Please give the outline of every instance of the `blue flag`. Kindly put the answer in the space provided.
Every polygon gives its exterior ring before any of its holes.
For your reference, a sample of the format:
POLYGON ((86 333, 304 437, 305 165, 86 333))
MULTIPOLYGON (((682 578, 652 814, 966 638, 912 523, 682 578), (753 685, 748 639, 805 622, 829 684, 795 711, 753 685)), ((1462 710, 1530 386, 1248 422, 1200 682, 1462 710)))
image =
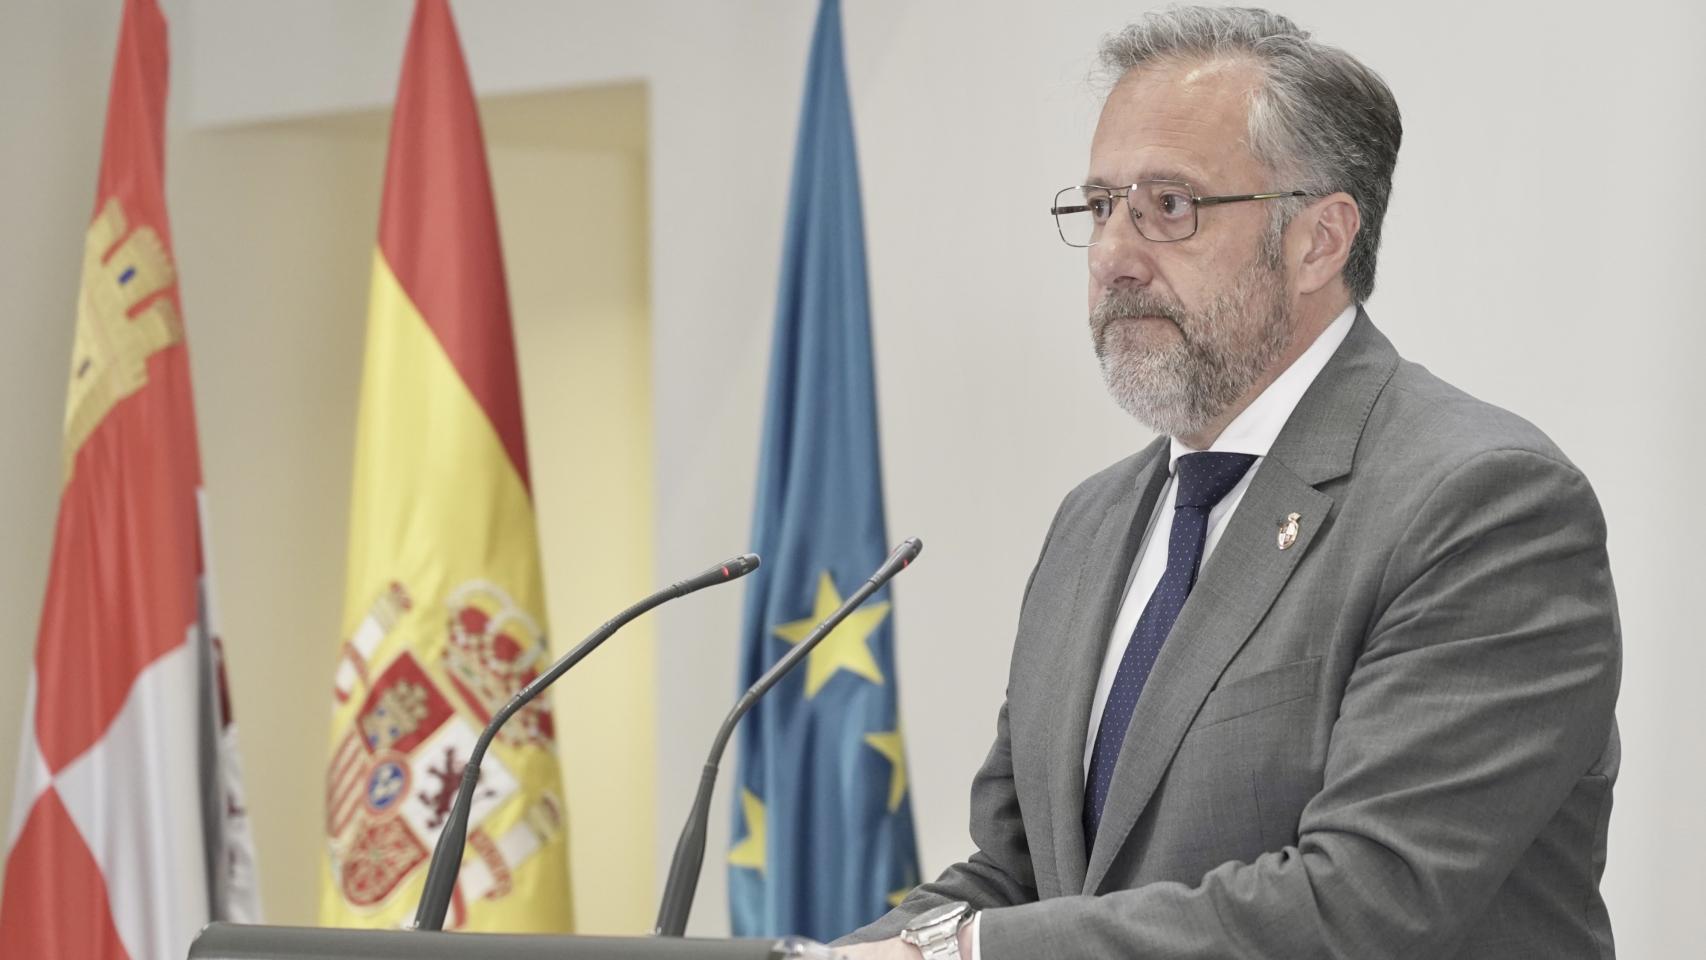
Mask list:
MULTIPOLYGON (((823 0, 816 25, 796 149, 774 333, 752 541, 764 561, 745 594, 740 686, 753 682, 872 573, 888 555, 877 429, 860 190, 844 63, 838 0, 823 0)), ((739 765, 728 861, 731 923, 736 936, 806 935, 826 942, 878 917, 918 881, 918 860, 898 714, 891 599, 886 586, 824 639, 803 664, 757 705, 740 728, 739 765)))

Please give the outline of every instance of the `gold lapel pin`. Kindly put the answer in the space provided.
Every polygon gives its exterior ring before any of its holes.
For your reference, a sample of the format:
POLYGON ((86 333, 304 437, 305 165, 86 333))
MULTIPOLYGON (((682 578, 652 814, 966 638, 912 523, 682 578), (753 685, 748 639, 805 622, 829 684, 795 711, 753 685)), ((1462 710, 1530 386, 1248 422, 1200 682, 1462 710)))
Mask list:
POLYGON ((1277 545, 1280 550, 1286 550, 1295 544, 1299 534, 1299 522, 1301 518, 1300 514, 1294 512, 1289 514, 1279 526, 1277 538, 1277 545))

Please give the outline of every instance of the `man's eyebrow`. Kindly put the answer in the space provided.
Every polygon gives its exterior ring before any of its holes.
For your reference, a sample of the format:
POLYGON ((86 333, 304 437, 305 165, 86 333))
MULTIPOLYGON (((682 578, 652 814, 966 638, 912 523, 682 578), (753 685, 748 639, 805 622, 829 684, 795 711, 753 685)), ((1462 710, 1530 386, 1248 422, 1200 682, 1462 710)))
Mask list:
MULTIPOLYGON (((1146 168, 1139 173, 1136 181, 1149 180, 1162 180, 1179 181, 1189 183, 1194 191, 1199 187, 1199 178, 1176 168, 1146 168)), ((1117 178, 1099 178, 1088 174, 1081 184, 1109 187, 1124 187, 1135 181, 1114 182, 1117 178)))

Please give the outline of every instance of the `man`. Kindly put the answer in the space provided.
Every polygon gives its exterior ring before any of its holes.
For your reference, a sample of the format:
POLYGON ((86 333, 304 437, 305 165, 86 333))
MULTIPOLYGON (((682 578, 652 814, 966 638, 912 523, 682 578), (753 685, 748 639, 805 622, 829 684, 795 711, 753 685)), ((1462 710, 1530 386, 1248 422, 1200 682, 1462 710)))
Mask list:
POLYGON ((1585 478, 1536 427, 1462 393, 1401 358, 1364 312, 1402 130, 1396 104, 1382 79, 1344 52, 1319 44, 1285 18, 1257 10, 1188 8, 1153 14, 1106 42, 1101 57, 1116 78, 1095 130, 1085 187, 1063 191, 1053 206, 1063 240, 1088 247, 1091 334, 1111 394, 1130 414, 1165 436, 1079 485, 1059 508, 1025 593, 996 740, 971 788, 973 854, 851 938, 853 957, 1106 958, 1612 958, 1611 924, 1598 891, 1618 752, 1614 713, 1621 644, 1600 508, 1585 478))

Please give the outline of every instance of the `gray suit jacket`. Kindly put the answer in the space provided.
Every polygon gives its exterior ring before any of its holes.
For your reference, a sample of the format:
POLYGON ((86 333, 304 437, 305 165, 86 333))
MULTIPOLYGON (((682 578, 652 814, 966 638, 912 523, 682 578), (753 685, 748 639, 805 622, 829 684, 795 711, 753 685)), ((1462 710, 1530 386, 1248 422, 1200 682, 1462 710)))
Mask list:
POLYGON ((912 915, 956 898, 982 909, 982 958, 1500 958, 1609 958, 1615 955, 1609 919, 1599 892, 1618 751, 1613 711, 1620 673, 1620 636, 1601 511, 1586 479, 1536 427, 1468 396, 1407 362, 1360 311, 1349 336, 1301 401, 1231 517, 1159 657, 1135 710, 1094 848, 1086 851, 1081 823, 1084 749, 1094 685, 1140 539, 1167 475, 1165 439, 1083 482, 1060 506, 1026 590, 995 742, 972 786, 970 831, 977 850, 850 941, 892 936, 912 915), (1278 548, 1278 524, 1292 512, 1302 517, 1294 546, 1278 548))

